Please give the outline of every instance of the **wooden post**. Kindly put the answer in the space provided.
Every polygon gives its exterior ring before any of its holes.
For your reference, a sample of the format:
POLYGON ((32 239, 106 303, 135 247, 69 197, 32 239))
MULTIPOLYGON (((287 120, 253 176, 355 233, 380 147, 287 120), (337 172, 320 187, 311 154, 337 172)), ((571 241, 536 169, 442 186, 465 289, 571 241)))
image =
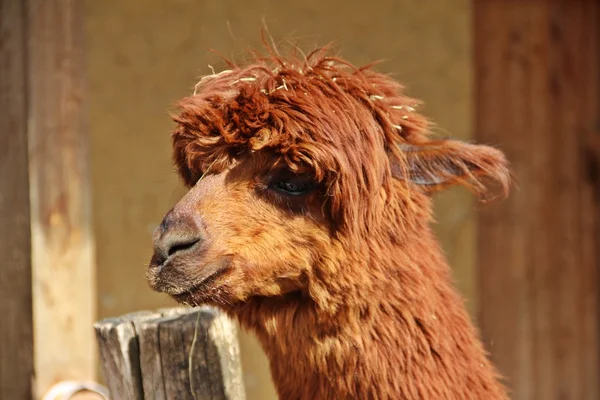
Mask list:
POLYGON ((2 318, 0 325, 0 399, 27 399, 31 397, 31 383, 33 375, 33 328, 31 272, 30 215, 28 171, 27 122, 27 37, 26 8, 21 0, 0 0, 0 7, 0 258, 0 314, 2 318))
POLYGON ((479 321, 485 341, 494 361, 506 377, 514 399, 600 399, 600 386, 598 268, 600 264, 599 218, 600 214, 600 151, 595 150, 600 138, 600 5, 599 1, 577 0, 568 1, 550 0, 513 1, 509 0, 476 0, 474 4, 474 27, 476 74, 476 133, 478 141, 497 145, 506 152, 515 173, 516 186, 508 200, 483 208, 479 223, 479 321))
POLYGON ((29 52, 28 63, 29 93, 29 132, 33 266, 34 322, 36 387, 35 398, 39 397, 52 385, 62 380, 94 380, 96 367, 96 351, 92 325, 95 320, 95 278, 90 204, 88 140, 86 122, 84 44, 84 2, 77 0, 28 0, 29 52))
POLYGON ((197 309, 178 308, 165 310, 137 312, 120 317, 106 319, 95 324, 96 333, 100 351, 103 370, 112 398, 139 400, 147 399, 160 400, 245 400, 239 355, 236 326, 222 313, 209 307, 202 307, 197 309))

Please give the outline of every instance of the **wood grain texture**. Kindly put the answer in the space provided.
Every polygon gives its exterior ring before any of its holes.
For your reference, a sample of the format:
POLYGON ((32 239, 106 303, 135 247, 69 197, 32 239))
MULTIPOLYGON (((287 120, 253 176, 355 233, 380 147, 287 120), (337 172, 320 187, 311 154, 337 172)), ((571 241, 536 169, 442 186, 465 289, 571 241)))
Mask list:
POLYGON ((515 399, 600 399, 600 390, 598 269, 600 260, 599 233, 599 156, 594 147, 600 135, 600 2, 584 0, 540 0, 524 2, 497 0, 479 0, 474 3, 474 25, 476 76, 476 133, 478 141, 497 145, 507 153, 516 177, 516 187, 507 201, 483 208, 478 226, 479 238, 479 320, 485 341, 494 361, 507 378, 515 399))
POLYGON ((129 314, 122 317, 103 320, 95 324, 104 373, 113 398, 167 400, 245 400, 236 327, 225 315, 211 308, 202 307, 197 309, 179 308, 129 314))
POLYGON ((0 399, 31 399, 31 382, 33 375, 33 332, 31 266, 30 215, 28 170, 27 109, 27 84, 26 80, 27 52, 26 12, 25 3, 19 0, 0 0, 0 255, 0 314, 2 318, 0 325, 0 399))
POLYGON ((99 344, 100 357, 110 393, 119 394, 119 398, 143 400, 142 381, 140 370, 140 358, 138 338, 136 324, 146 319, 160 317, 161 313, 143 311, 125 315, 120 317, 106 319, 94 325, 97 340, 99 344))
POLYGON ((152 320, 138 320, 134 321, 138 334, 140 346, 140 368, 141 375, 150 378, 142 380, 143 388, 143 392, 146 397, 158 400, 162 400, 166 399, 165 384, 162 372, 162 359, 160 355, 159 322, 163 319, 169 319, 186 313, 188 310, 184 308, 167 309, 157 310, 159 315, 152 320))
POLYGON ((28 62, 29 100, 29 139, 32 231, 32 240, 35 343, 36 397, 40 396, 52 385, 64 379, 91 380, 95 378, 96 352, 92 326, 95 319, 95 281, 93 241, 91 230, 88 140, 86 121, 84 46, 83 39, 83 2, 75 0, 28 0, 29 53, 28 62))

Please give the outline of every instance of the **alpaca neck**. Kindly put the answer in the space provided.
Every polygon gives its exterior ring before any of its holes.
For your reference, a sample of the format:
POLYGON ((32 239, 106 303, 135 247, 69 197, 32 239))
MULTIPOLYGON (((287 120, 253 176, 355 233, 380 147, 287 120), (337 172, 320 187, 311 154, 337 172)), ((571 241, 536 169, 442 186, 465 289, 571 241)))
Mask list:
POLYGON ((458 399, 484 398, 489 399, 507 399, 504 390, 497 381, 496 373, 490 364, 458 294, 451 285, 448 267, 427 227, 414 243, 390 244, 386 251, 370 252, 381 255, 377 264, 364 264, 364 256, 348 257, 353 268, 368 269, 371 280, 367 283, 359 280, 352 282, 352 271, 339 277, 342 288, 344 278, 350 279, 347 289, 330 295, 338 300, 335 311, 325 311, 309 296, 293 293, 278 299, 268 298, 256 299, 248 303, 237 315, 243 325, 256 333, 270 360, 272 376, 281 399, 343 399, 348 398, 431 399, 435 398, 458 399))

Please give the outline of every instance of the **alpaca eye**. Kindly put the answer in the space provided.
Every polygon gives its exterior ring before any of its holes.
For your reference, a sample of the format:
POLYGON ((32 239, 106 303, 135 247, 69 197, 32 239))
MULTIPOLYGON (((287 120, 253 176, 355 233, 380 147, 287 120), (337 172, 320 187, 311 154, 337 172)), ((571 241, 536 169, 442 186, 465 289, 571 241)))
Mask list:
POLYGON ((305 194, 312 190, 314 186, 311 181, 301 180, 290 180, 286 181, 278 181, 272 184, 272 188, 280 192, 290 195, 297 196, 305 194))

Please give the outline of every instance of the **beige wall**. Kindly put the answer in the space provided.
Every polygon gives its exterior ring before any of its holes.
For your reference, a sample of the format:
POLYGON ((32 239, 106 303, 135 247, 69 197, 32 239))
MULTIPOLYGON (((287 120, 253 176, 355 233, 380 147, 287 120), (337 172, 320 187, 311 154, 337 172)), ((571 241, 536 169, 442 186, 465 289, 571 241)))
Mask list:
MULTIPOLYGON (((171 167, 169 131, 172 127, 166 110, 176 99, 189 93, 198 76, 210 72, 206 64, 222 65, 207 49, 212 47, 229 56, 236 56, 245 45, 258 43, 263 16, 276 40, 290 35, 308 46, 336 40, 344 56, 358 65, 382 58, 388 60, 377 69, 392 73, 408 86, 410 94, 426 101, 424 112, 438 124, 440 134, 461 137, 471 136, 471 71, 470 2, 466 0, 443 1, 403 0, 356 1, 342 0, 273 1, 191 0, 136 0, 87 1, 87 29, 95 231, 97 240, 99 317, 173 304, 168 299, 149 290, 144 283, 145 266, 151 254, 150 234, 164 214, 183 192, 171 167)), ((439 197, 436 203, 439 234, 455 271, 458 284, 474 306, 474 239, 473 206, 469 195, 461 190, 454 190, 439 197)), ((253 338, 243 334, 240 338, 249 400, 274 398, 266 363, 253 338)))

